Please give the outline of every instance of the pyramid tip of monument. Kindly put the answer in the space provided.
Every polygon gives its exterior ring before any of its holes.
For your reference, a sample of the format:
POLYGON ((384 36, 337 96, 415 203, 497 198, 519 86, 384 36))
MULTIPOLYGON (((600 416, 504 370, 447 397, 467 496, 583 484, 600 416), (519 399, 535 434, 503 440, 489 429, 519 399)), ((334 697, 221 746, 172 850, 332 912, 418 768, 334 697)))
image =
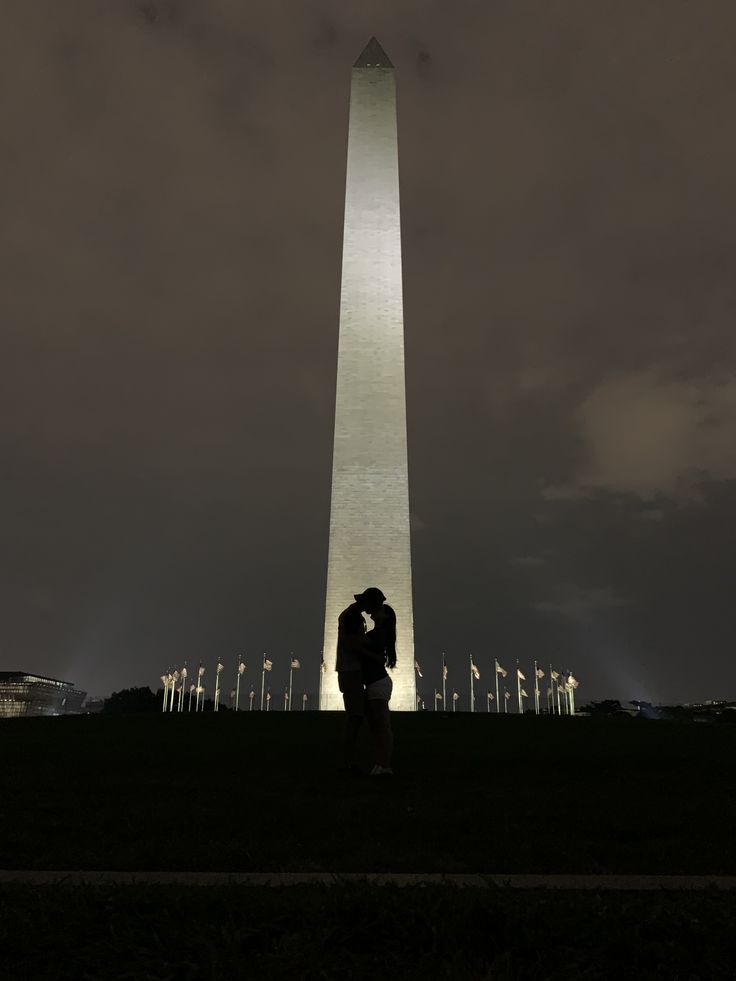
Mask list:
POLYGON ((369 41, 354 64, 353 68, 366 68, 370 67, 387 68, 394 68, 393 64, 374 35, 369 41))

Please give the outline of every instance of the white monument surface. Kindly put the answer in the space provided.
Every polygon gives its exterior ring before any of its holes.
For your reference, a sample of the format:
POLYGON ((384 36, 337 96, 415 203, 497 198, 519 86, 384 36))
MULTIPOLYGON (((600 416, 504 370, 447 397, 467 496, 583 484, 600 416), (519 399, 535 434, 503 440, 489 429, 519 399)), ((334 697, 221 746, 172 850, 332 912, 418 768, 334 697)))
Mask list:
POLYGON ((397 615, 397 666, 391 673, 394 685, 391 710, 416 710, 408 479, 401 246, 395 77, 393 67, 377 40, 372 38, 354 65, 351 80, 332 486, 324 648, 325 672, 322 677, 320 709, 337 711, 343 707, 335 670, 338 615, 369 585, 381 588, 397 615))

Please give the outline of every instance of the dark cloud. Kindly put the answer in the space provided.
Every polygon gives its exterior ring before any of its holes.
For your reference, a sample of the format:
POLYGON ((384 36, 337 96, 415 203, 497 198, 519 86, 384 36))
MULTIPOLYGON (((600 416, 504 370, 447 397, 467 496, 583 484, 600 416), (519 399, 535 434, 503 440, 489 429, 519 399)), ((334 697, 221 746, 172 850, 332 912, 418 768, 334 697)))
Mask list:
POLYGON ((522 2, 372 5, 169 2, 59 5, 48 0, 7 12, 0 47, 3 92, 0 143, 6 192, 0 234, 0 442, 3 454, 3 662, 69 677, 97 692, 156 680, 167 662, 271 651, 278 670, 295 649, 315 689, 324 595, 349 69, 368 37, 378 36, 398 70, 417 652, 428 680, 443 648, 454 658, 566 660, 581 680, 581 695, 680 698, 733 694, 736 676, 728 658, 734 547, 735 411, 732 250, 736 159, 732 4, 667 0, 641 5, 522 2))

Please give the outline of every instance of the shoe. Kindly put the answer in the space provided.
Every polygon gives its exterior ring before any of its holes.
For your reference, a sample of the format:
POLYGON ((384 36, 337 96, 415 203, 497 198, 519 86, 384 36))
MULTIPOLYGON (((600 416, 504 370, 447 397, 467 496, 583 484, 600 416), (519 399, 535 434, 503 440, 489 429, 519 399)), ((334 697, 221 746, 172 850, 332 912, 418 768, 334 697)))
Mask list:
POLYGON ((388 767, 383 767, 377 764, 373 768, 370 773, 371 776, 383 776, 394 775, 392 768, 388 767))

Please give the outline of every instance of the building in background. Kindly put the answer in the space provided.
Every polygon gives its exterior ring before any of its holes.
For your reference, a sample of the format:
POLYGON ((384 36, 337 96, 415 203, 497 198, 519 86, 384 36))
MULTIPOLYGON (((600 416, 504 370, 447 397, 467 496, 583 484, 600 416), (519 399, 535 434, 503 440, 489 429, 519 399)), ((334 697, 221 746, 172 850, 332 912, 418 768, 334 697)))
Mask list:
POLYGON ((331 505, 324 647, 325 673, 322 680, 320 709, 337 711, 343 707, 335 670, 338 616, 353 600, 353 595, 373 586, 381 588, 397 615, 397 668, 391 672, 394 685, 391 709, 416 711, 407 450, 402 274, 396 100, 394 68, 377 40, 373 37, 353 67, 350 100, 331 505))
POLYGON ((86 696, 86 692, 75 689, 72 683, 21 672, 0 672, 0 718, 43 716, 56 716, 81 712, 82 704, 86 696))

